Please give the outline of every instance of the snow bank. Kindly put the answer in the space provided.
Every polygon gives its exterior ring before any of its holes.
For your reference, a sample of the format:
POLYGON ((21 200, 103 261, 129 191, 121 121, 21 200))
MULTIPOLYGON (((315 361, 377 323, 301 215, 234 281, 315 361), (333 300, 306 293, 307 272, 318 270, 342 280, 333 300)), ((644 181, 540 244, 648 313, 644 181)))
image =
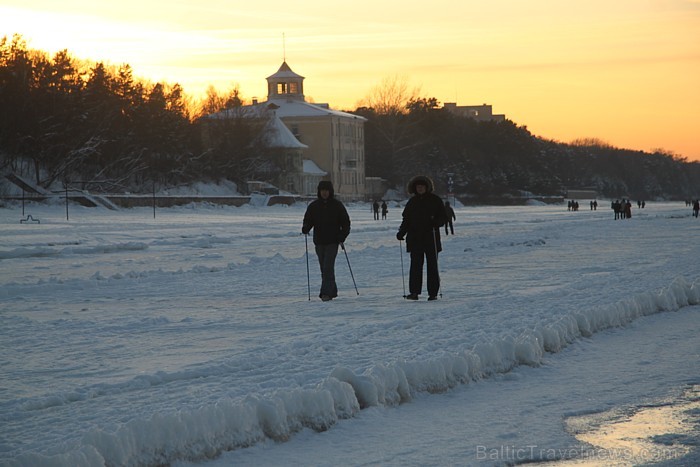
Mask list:
MULTIPOLYGON (((656 313, 676 311, 686 306, 700 303, 700 281, 690 284, 680 276, 662 290, 644 293, 619 302, 586 310, 580 310, 522 332, 515 337, 509 337, 456 351, 447 348, 441 357, 419 361, 399 361, 389 364, 376 364, 359 375, 345 367, 336 367, 327 378, 312 388, 280 390, 268 397, 249 396, 242 400, 222 400, 215 404, 130 421, 112 433, 96 430, 88 432, 77 445, 58 455, 24 454, 9 465, 108 466, 164 465, 176 460, 197 460, 215 458, 223 452, 253 445, 265 439, 284 441, 297 432, 306 428, 316 431, 326 431, 340 420, 353 417, 362 409, 374 406, 394 406, 409 401, 418 392, 443 392, 455 386, 507 372, 520 365, 536 366, 541 364, 545 354, 558 352, 581 337, 588 337, 602 330, 627 324, 640 317, 656 313)), ((188 379, 207 375, 178 373, 153 375, 130 384, 156 384, 174 378, 188 379)), ((100 388, 105 393, 118 392, 121 388, 114 386, 100 388)), ((79 399, 87 395, 66 395, 67 400, 79 399)), ((63 402, 54 400, 43 403, 49 405, 63 402)))
POLYGON ((128 242, 121 244, 105 244, 93 246, 78 247, 79 243, 75 243, 71 246, 67 246, 63 248, 54 248, 61 245, 52 245, 45 247, 20 248, 4 251, 0 251, 0 260, 19 258, 48 257, 66 255, 88 255, 110 253, 122 251, 138 251, 147 249, 149 245, 139 242, 128 242))

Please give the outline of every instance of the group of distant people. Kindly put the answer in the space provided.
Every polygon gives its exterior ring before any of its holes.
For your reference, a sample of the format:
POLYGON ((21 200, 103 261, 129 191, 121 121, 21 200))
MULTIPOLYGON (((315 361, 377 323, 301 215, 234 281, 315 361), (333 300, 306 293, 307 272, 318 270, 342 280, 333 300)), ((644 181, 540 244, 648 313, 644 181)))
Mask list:
POLYGON ((388 208, 386 201, 382 200, 382 202, 381 206, 377 200, 375 200, 372 204, 372 208, 374 215, 374 220, 379 220, 379 216, 380 208, 381 208, 381 216, 382 220, 387 220, 388 208))
POLYGON ((624 198, 621 200, 616 200, 610 204, 614 212, 614 220, 621 219, 627 219, 632 217, 631 209, 632 205, 630 201, 624 198))
MULTIPOLYGON (((575 200, 569 200, 567 203, 567 210, 570 211, 578 211, 579 209, 579 202, 575 200)), ((597 206, 598 206, 597 200, 591 200, 589 204, 590 208, 590 210, 597 210, 597 206)))

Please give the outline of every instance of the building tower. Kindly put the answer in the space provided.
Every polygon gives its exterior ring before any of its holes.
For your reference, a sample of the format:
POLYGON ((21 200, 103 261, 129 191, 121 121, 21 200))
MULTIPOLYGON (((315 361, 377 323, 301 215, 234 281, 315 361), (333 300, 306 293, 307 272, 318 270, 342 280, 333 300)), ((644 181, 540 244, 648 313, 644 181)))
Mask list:
POLYGON ((344 200, 365 199, 364 127, 365 117, 331 109, 328 104, 306 102, 303 87, 304 77, 293 72, 285 59, 277 72, 267 77, 268 89, 267 101, 258 105, 263 108, 274 112, 301 144, 307 146, 303 150, 303 168, 302 178, 303 194, 315 194, 315 186, 310 186, 310 180, 317 180, 320 172, 334 184, 336 196, 344 200))
POLYGON ((291 100, 304 101, 303 84, 304 77, 293 72, 285 60, 276 73, 267 77, 268 87, 268 100, 279 99, 286 99, 291 100))

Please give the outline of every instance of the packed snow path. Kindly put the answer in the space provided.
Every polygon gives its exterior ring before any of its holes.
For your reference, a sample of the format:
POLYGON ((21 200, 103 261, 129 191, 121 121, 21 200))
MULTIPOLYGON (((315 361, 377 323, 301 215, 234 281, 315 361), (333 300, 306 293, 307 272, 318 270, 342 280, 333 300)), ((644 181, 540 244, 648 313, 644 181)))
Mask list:
POLYGON ((439 256, 443 298, 435 303, 403 301, 402 256, 406 273, 410 259, 395 239, 401 208, 391 205, 388 221, 374 221, 367 204, 350 205, 352 228, 346 247, 360 294, 356 295, 343 252, 339 252, 336 268, 340 297, 326 304, 317 299, 320 277, 309 238, 312 300, 308 301, 304 236, 299 235, 304 206, 259 208, 198 206, 160 210, 154 220, 150 209, 112 211, 74 207, 67 222, 60 206, 33 206, 27 211, 42 224, 20 224, 21 209, 0 209, 3 245, 0 249, 0 337, 4 355, 0 376, 0 463, 27 465, 143 465, 208 458, 267 439, 285 440, 304 427, 323 430, 369 406, 407 403, 417 394, 438 392, 523 365, 540 365, 544 352, 556 352, 580 338, 657 312, 681 310, 700 301, 698 222, 682 204, 648 203, 644 210, 634 210, 632 219, 614 221, 611 210, 567 212, 564 206, 458 208, 455 235, 443 238, 444 252, 439 256))

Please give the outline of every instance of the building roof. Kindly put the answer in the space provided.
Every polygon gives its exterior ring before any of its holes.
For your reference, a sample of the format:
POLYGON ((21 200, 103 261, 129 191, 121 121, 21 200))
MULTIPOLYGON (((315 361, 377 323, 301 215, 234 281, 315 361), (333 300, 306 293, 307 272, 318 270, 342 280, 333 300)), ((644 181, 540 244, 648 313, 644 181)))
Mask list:
POLYGON ((290 79, 288 78, 304 79, 304 77, 293 72, 286 62, 285 60, 276 73, 267 77, 266 80, 275 79, 290 79))
POLYGON ((358 115, 331 109, 325 104, 313 104, 303 101, 293 100, 282 98, 274 98, 257 105, 268 107, 274 104, 275 113, 279 118, 292 117, 306 117, 329 116, 334 116, 348 118, 359 119, 364 121, 367 119, 358 115))
POLYGON ((266 126, 265 139, 268 147, 277 148, 286 148, 301 149, 308 148, 308 146, 300 142, 284 124, 276 114, 272 119, 269 120, 266 126))
POLYGON ((312 160, 304 159, 303 162, 303 172, 304 174, 324 176, 328 174, 320 168, 312 160))

